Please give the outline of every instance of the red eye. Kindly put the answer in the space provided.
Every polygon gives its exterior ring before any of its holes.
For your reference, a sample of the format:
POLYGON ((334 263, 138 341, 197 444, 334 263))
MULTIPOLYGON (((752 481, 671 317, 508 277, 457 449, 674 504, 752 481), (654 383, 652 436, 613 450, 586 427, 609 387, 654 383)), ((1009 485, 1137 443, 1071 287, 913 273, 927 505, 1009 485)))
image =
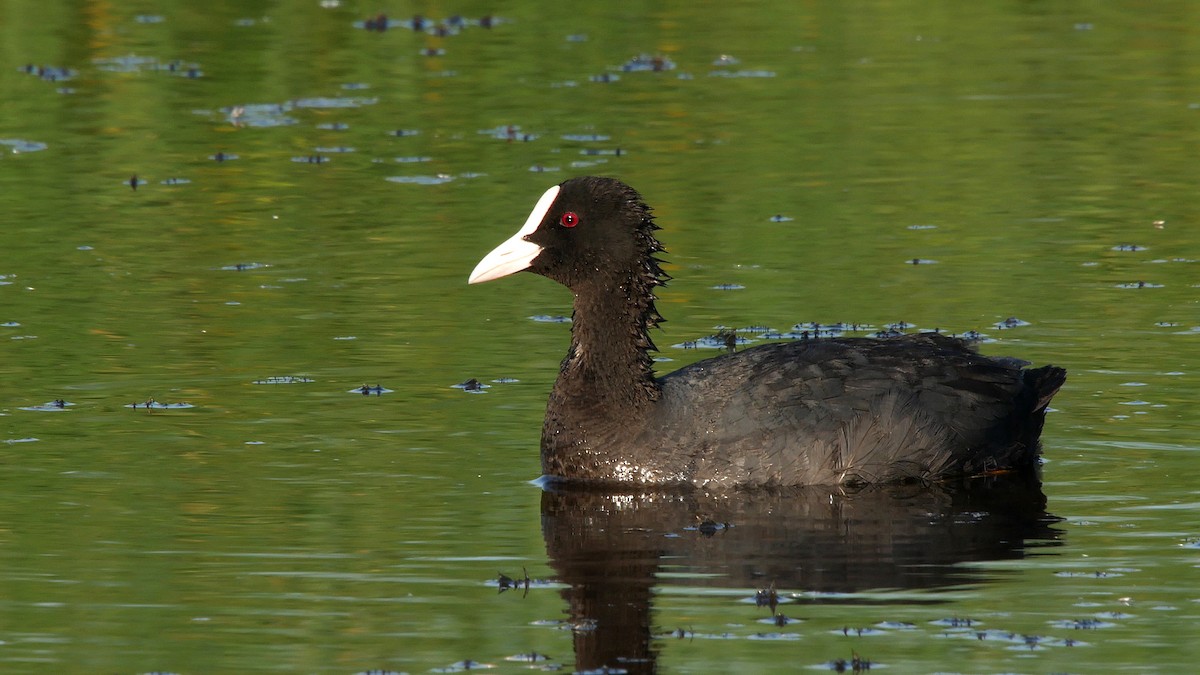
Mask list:
POLYGON ((573 212, 565 212, 560 217, 560 225, 567 228, 574 228, 579 222, 579 217, 573 212))

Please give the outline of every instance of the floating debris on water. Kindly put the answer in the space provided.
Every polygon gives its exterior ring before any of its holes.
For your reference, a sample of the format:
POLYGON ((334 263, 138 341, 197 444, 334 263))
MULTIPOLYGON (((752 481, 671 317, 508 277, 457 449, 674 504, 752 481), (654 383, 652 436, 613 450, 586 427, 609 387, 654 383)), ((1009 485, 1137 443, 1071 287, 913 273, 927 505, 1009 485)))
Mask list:
POLYGON ((280 104, 248 104, 232 106, 220 109, 219 112, 225 114, 229 122, 237 127, 267 128, 271 127, 288 126, 298 124, 298 120, 287 114, 292 109, 292 105, 288 103, 280 104))
POLYGON ((738 65, 741 63, 740 59, 728 54, 722 54, 715 58, 711 65, 720 67, 724 67, 738 65))
POLYGON ((272 376, 262 379, 253 381, 252 384, 265 385, 294 384, 315 382, 314 379, 303 376, 272 376))
POLYGON ((920 231, 921 230, 928 230, 937 229, 938 225, 928 224, 915 224, 907 226, 907 229, 920 231))
POLYGON ((923 265, 936 264, 939 262, 937 260, 917 258, 913 258, 905 261, 906 264, 917 265, 923 265))
POLYGON ((526 569, 523 567, 523 578, 513 578, 508 576, 502 572, 498 572, 498 576, 497 583, 498 593, 503 593, 508 590, 523 588, 526 594, 529 590, 531 585, 531 579, 526 569))
POLYGON ((23 443, 36 442, 40 440, 40 439, 33 437, 28 437, 24 438, 7 439, 2 442, 10 445, 12 444, 23 443))
POLYGON ((17 69, 21 72, 36 76, 45 81, 52 82, 60 82, 70 80, 74 78, 78 75, 78 71, 68 68, 53 66, 36 66, 32 64, 28 64, 17 69))
POLYGON ((429 185, 439 185, 453 181, 455 177, 445 174, 438 174, 436 175, 406 176, 390 176, 385 179, 391 182, 406 184, 429 185))
POLYGON ((751 344, 758 341, 737 335, 730 331, 704 337, 691 341, 687 341, 673 345, 672 348, 685 350, 692 349, 725 349, 729 350, 742 345, 751 344))
POLYGON ((625 72, 660 72, 672 70, 676 69, 676 64, 667 57, 657 55, 653 56, 642 54, 633 57, 624 63, 619 69, 625 72))
POLYGON ((742 290, 746 288, 744 285, 738 284, 719 284, 709 287, 714 290, 728 291, 733 290, 742 290))
POLYGON ((781 598, 776 590, 773 582, 769 587, 756 591, 753 597, 749 599, 758 607, 768 607, 774 615, 777 606, 783 602, 788 601, 784 598, 781 598))
POLYGON ((1111 250, 1125 252, 1136 252, 1148 250, 1148 248, 1146 247, 1134 244, 1121 244, 1112 247, 1111 250))
POLYGON ((1137 281, 1121 284, 1117 284, 1115 288, 1130 289, 1153 288, 1162 288, 1164 284, 1159 284, 1142 281, 1137 281))
POLYGON ((209 159, 218 162, 223 162, 236 160, 240 158, 238 154, 228 153, 221 151, 207 157, 209 159))
POLYGON ((316 125, 316 128, 323 130, 340 131, 348 130, 351 125, 341 122, 331 122, 329 123, 320 123, 316 125))
MULTIPOLYGON (((871 670, 872 666, 872 662, 859 656, 856 652, 852 652, 852 657, 848 660, 840 658, 822 664, 818 664, 815 668, 831 670, 835 672, 842 673, 846 672, 859 673, 871 670)), ((877 667, 881 664, 873 664, 877 667)))
POLYGON ((266 268, 270 267, 270 264, 255 262, 249 263, 239 263, 223 266, 218 269, 224 271, 247 271, 266 268))
POLYGON ((801 623, 803 620, 790 617, 780 613, 778 613, 770 617, 766 617, 758 620, 759 623, 770 624, 781 627, 794 623, 801 623))
POLYGON ((154 410, 177 409, 187 409, 195 407, 194 405, 186 402, 170 403, 161 403, 151 398, 141 403, 136 402, 124 405, 125 408, 154 410))
POLYGON ((876 636, 885 634, 885 631, 871 627, 856 627, 844 626, 840 629, 833 629, 830 633, 846 636, 862 637, 869 636, 876 636))
POLYGON ((930 624, 948 628, 961 629, 971 628, 982 623, 979 621, 971 618, 957 617, 950 617, 931 621, 930 624))
POLYGON ((312 97, 297 99, 291 102, 296 108, 326 109, 341 108, 357 108, 378 103, 379 98, 349 97, 312 97))
POLYGON ((1076 630, 1094 630, 1113 627, 1119 624, 1092 618, 1086 618, 1084 619, 1072 619, 1054 620, 1047 622, 1054 627, 1076 630))
POLYGON ((795 218, 781 214, 776 215, 772 216, 769 219, 770 222, 780 223, 781 222, 791 222, 795 218))
POLYGON ((789 633, 771 632, 769 633, 755 633, 747 636, 747 640, 765 640, 780 641, 797 640, 801 638, 797 633, 789 633))
POLYGON ((420 163, 432 161, 432 158, 427 156, 402 156, 393 158, 393 161, 397 163, 420 163))
POLYGON ((295 163, 318 164, 322 164, 330 162, 329 158, 319 154, 313 154, 315 155, 301 156, 296 156, 291 158, 291 161, 295 163))
POLYGON ((451 385, 451 387, 461 389, 468 393, 481 394, 487 392, 483 391, 491 387, 491 385, 485 384, 475 378, 471 378, 466 381, 457 384, 451 385))
POLYGON ((365 384, 359 387, 349 390, 348 393, 359 394, 366 396, 372 396, 370 395, 380 396, 386 393, 393 393, 394 390, 389 389, 377 384, 378 385, 371 386, 365 384))
POLYGON ((10 147, 13 154, 35 152, 45 150, 49 147, 46 143, 21 139, 0 139, 0 145, 10 147))
POLYGON ((537 663, 547 661, 551 658, 546 655, 534 652, 513 655, 505 658, 505 661, 523 663, 537 663))
POLYGON ((580 150, 579 154, 586 156, 619 156, 628 155, 628 151, 619 148, 608 149, 586 148, 580 150))
POLYGON ((459 661, 444 667, 434 668, 429 672, 438 673, 455 673, 476 670, 490 669, 497 667, 493 664, 475 661, 470 659, 459 661))
POLYGON ((527 318, 533 321, 543 323, 571 323, 572 321, 571 317, 559 315, 534 315, 527 318))
POLYGON ((556 166, 534 165, 529 168, 529 172, 539 173, 559 172, 561 168, 556 166))
POLYGON ((535 140, 540 137, 540 134, 522 132, 520 125, 502 125, 494 128, 480 130, 476 133, 489 136, 496 139, 512 142, 529 142, 535 140))
POLYGON ((602 142, 610 140, 610 136, 598 134, 565 134, 560 137, 564 140, 582 142, 602 142))
POLYGON ((93 58, 93 62, 100 71, 121 73, 162 72, 191 79, 196 79, 203 76, 203 72, 198 64, 175 60, 163 62, 155 57, 140 56, 135 54, 124 55, 126 56, 112 57, 93 58))
POLYGON ((1020 319, 1016 317, 1009 317, 992 325, 998 329, 1008 329, 1032 325, 1031 323, 1020 319))
POLYGON ((1071 571, 1067 570, 1065 571, 1054 572, 1054 576, 1068 578, 1092 578, 1099 579, 1121 577, 1125 575, 1123 573, 1114 571, 1071 571))
POLYGON ((56 399, 37 406, 25 406, 17 408, 21 410, 40 412, 59 412, 76 405, 63 399, 56 399))
POLYGON ((607 73, 595 75, 589 77, 589 81, 597 83, 612 83, 620 80, 620 76, 615 74, 607 73))
POLYGON ((321 146, 313 148, 316 153, 345 154, 357 152, 357 148, 346 146, 321 146))
POLYGON ((389 131, 387 135, 399 137, 407 137, 419 135, 421 131, 414 129, 396 129, 396 130, 389 131))
POLYGON ((737 78, 772 78, 776 76, 775 72, 763 70, 742 70, 740 71, 712 71, 708 74, 714 77, 737 78))
POLYGON ((170 186, 191 184, 189 183, 193 182, 189 179, 172 177, 160 181, 160 184, 170 186))
POLYGON ((521 380, 509 377, 500 377, 490 380, 494 383, 503 384, 516 383, 521 380))

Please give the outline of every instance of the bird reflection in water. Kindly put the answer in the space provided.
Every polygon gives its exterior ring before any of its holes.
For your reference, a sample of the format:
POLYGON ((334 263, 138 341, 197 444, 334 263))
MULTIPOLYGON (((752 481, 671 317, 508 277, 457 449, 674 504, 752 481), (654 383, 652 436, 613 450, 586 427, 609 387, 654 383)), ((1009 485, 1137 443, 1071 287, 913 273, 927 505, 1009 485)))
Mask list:
MULTIPOLYGON (((1045 512, 1046 500, 1035 475, 1003 475, 951 484, 870 486, 857 491, 813 487, 778 490, 748 490, 714 494, 696 490, 627 490, 618 492, 548 485, 542 494, 542 524, 549 562, 563 588, 571 625, 586 624, 592 629, 573 632, 576 671, 618 668, 630 673, 658 672, 652 610, 656 577, 667 559, 673 573, 671 583, 751 589, 755 602, 777 616, 776 606, 792 592, 816 593, 815 603, 856 602, 853 598, 824 595, 858 593, 874 589, 930 589, 988 581, 987 573, 965 562, 1020 559, 1034 549, 1058 545, 1062 533, 1052 526, 1059 519, 1045 512), (725 523, 719 532, 696 523, 725 523)), ((847 671, 867 659, 843 660, 847 671)))

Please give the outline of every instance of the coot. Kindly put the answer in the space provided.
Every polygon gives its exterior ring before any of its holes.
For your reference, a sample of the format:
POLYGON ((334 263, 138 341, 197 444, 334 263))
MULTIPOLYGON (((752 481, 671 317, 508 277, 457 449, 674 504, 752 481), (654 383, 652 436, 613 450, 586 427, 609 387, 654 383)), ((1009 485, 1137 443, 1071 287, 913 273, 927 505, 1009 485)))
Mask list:
POLYGON ((654 290, 668 279, 654 254, 663 252, 650 209, 635 190, 612 178, 584 177, 568 180, 544 192, 520 230, 481 260, 469 277, 469 283, 483 282, 528 269, 567 286, 575 297, 570 346, 548 401, 541 442, 543 471, 549 478, 590 483, 692 484, 699 486, 858 484, 915 480, 925 481, 1003 470, 1028 470, 1038 464, 1039 442, 1046 406, 1065 380, 1065 369, 1049 366, 1027 370, 1023 361, 982 356, 961 340, 930 332, 880 339, 844 338, 769 344, 701 361, 657 379, 652 370, 650 330, 664 320, 656 309, 654 290))

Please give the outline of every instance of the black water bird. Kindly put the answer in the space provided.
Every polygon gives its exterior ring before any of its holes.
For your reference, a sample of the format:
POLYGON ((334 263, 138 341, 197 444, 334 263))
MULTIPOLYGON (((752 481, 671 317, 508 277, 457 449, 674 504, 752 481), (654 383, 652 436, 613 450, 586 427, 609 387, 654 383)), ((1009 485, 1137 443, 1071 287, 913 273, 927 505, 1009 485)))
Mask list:
POLYGON ((1003 470, 1027 470, 1038 465, 1039 439, 1047 406, 1065 380, 1066 371, 1053 365, 1029 370, 1018 359, 983 357, 962 340, 939 334, 924 333, 883 338, 831 338, 764 345, 694 363, 660 378, 653 373, 651 330, 664 320, 655 307, 655 290, 669 279, 656 255, 663 251, 650 210, 636 190, 614 179, 582 176, 546 190, 519 231, 481 260, 468 279, 476 284, 527 269, 565 285, 575 295, 571 343, 548 401, 541 443, 542 468, 549 478, 584 483, 680 483, 701 486, 858 484, 915 480, 924 481, 1003 470))

